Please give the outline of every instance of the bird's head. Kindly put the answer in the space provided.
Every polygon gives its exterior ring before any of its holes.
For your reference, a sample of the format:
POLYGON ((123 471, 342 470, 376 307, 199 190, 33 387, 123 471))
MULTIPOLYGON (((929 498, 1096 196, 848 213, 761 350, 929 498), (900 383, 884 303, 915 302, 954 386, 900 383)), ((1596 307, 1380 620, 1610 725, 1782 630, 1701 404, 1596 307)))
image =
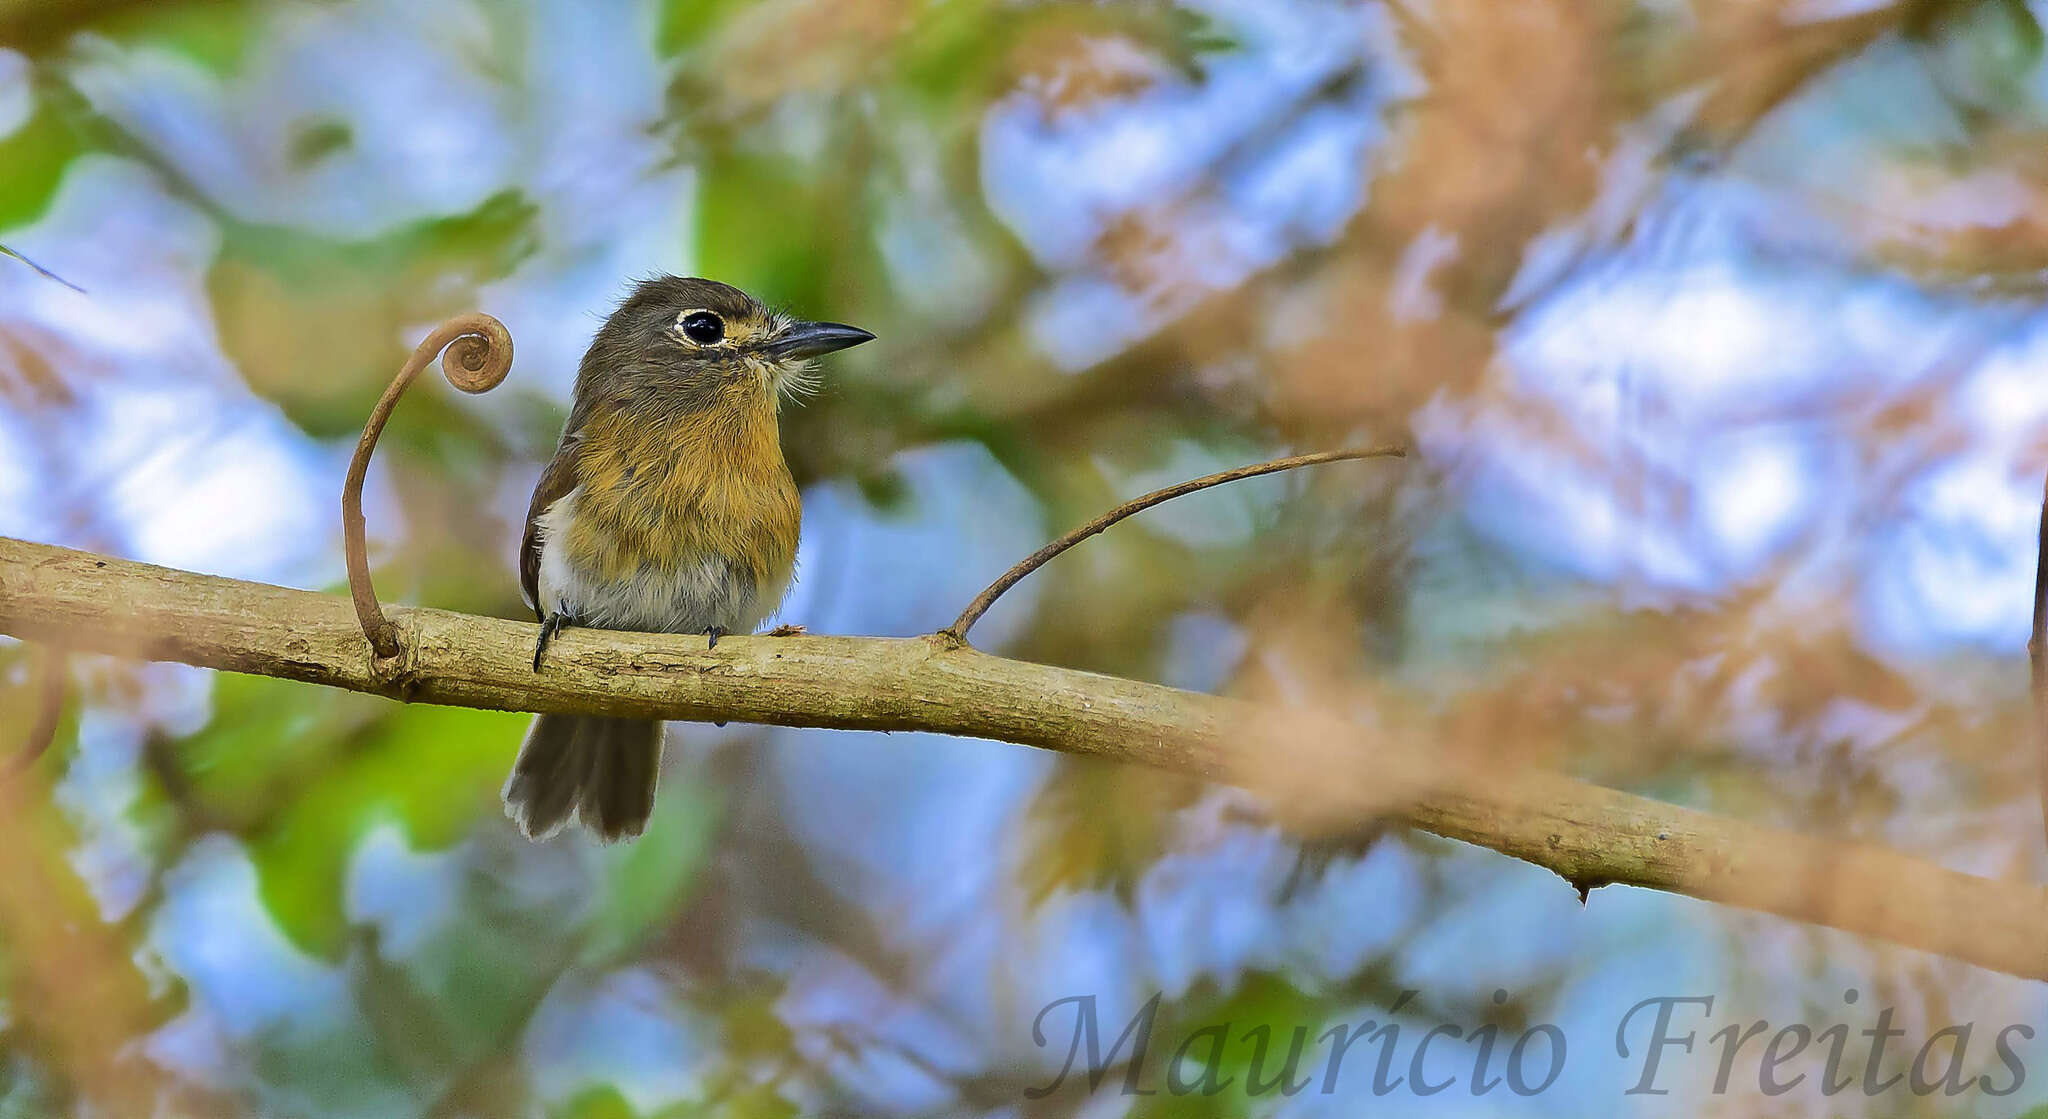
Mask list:
POLYGON ((817 358, 873 339, 871 332, 840 323, 802 320, 770 308, 734 286, 706 279, 663 276, 643 280, 601 329, 584 361, 585 376, 613 377, 675 393, 706 405, 756 399, 772 407, 784 393, 802 395, 813 387, 809 374, 817 358))

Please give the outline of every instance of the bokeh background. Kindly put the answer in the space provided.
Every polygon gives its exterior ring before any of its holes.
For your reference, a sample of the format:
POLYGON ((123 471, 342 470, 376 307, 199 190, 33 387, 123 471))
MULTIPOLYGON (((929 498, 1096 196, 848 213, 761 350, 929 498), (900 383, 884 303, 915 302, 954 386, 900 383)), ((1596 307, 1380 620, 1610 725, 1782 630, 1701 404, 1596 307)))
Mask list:
MULTIPOLYGON (((82 290, 0 257, 0 533, 314 589, 341 585, 336 494, 355 431, 411 344, 445 314, 480 307, 510 325, 519 357, 505 386, 474 399, 425 382, 402 404, 370 480, 372 548, 387 598, 523 618, 511 561, 527 494, 558 430, 579 352, 634 276, 705 274, 882 338, 830 362, 822 395, 784 413, 784 439, 807 503, 798 585, 782 617, 820 632, 903 635, 936 630, 990 577, 1061 529, 1154 485, 1284 453, 1398 439, 1415 455, 1252 481, 1164 506, 1070 553, 1009 595, 975 637, 1009 655, 1232 694, 1395 712, 1442 743, 1760 822, 1882 842, 1972 872, 2034 880, 2044 871, 2022 658, 2048 434, 2048 78, 2038 6, 2017 0, 1017 0, 370 0, 362 3, 0 2, 0 241, 82 290)), ((1548 872, 1362 819, 1312 831, 1277 825, 1287 806, 1185 779, 967 739, 675 725, 652 831, 629 848, 517 839, 496 799, 525 721, 173 667, 79 657, 63 734, 0 817, 0 1116, 1560 1115, 2015 1115, 2048 1097, 2048 1037, 2015 1096, 1844 1093, 1760 1094, 1752 1049, 1716 1095, 1716 1056, 1668 1057, 1664 1097, 1624 1096, 1640 1068, 1615 1054, 1616 1026, 1640 998, 1715 995, 1712 1028, 1758 1020, 1864 1027, 1893 1006, 1911 1052, 1943 1024, 1979 1023, 1963 1065, 2004 1082, 1989 1036, 2006 1023, 2048 1023, 2040 986, 1845 936, 1636 889, 1575 893, 1548 872), (1154 993, 1165 1046, 1195 1027, 1556 1023, 1571 1042, 1564 1076, 1542 1095, 1373 1093, 1373 1048, 1358 1046, 1332 1094, 1132 1097, 1070 1081, 1041 1100, 1071 1033, 1033 1043, 1039 1008, 1077 993, 1097 995, 1108 1042, 1154 993)), ((40 655, 0 642, 0 746, 26 732, 40 655)))

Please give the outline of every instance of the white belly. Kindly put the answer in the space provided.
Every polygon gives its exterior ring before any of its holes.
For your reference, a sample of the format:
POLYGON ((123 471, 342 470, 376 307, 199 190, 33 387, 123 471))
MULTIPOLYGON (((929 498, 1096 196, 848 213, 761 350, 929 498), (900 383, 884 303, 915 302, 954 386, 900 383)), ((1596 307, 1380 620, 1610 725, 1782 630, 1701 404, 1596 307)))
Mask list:
POLYGON ((542 610, 565 615, 576 624, 602 628, 651 632, 702 633, 713 628, 732 633, 751 633, 778 607, 787 587, 786 578, 780 586, 758 587, 746 565, 735 558, 713 555, 682 558, 664 570, 648 565, 627 580, 609 580, 578 567, 570 560, 558 530, 570 517, 580 489, 555 502, 540 518, 541 557, 537 588, 542 610))

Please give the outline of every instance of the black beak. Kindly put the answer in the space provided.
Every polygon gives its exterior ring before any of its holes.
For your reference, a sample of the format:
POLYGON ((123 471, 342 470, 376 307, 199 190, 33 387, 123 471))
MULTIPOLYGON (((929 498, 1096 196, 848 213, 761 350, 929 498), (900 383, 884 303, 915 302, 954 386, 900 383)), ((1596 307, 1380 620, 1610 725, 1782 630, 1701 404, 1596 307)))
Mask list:
POLYGON ((801 360, 820 356, 855 346, 874 339, 874 334, 854 326, 829 322, 798 322, 764 347, 766 354, 776 360, 801 360))

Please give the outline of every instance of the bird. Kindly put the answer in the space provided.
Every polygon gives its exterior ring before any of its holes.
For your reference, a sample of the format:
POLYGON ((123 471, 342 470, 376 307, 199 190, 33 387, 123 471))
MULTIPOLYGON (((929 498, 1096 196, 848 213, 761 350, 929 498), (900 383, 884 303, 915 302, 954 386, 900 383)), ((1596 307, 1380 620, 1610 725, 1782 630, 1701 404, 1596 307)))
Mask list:
MULTIPOLYGON (((580 363, 567 422, 531 497, 518 557, 521 591, 541 624, 532 665, 540 673, 551 640, 568 626, 705 635, 711 649, 728 633, 750 633, 778 609, 793 578, 802 504, 781 448, 778 415, 783 399, 813 391, 815 359, 874 339, 869 331, 842 323, 800 320, 724 282, 660 274, 640 281, 598 330, 580 363)), ((607 843, 640 835, 652 811, 663 736, 659 720, 541 713, 532 721, 501 794, 507 814, 531 840, 552 837, 573 819, 607 843)))

